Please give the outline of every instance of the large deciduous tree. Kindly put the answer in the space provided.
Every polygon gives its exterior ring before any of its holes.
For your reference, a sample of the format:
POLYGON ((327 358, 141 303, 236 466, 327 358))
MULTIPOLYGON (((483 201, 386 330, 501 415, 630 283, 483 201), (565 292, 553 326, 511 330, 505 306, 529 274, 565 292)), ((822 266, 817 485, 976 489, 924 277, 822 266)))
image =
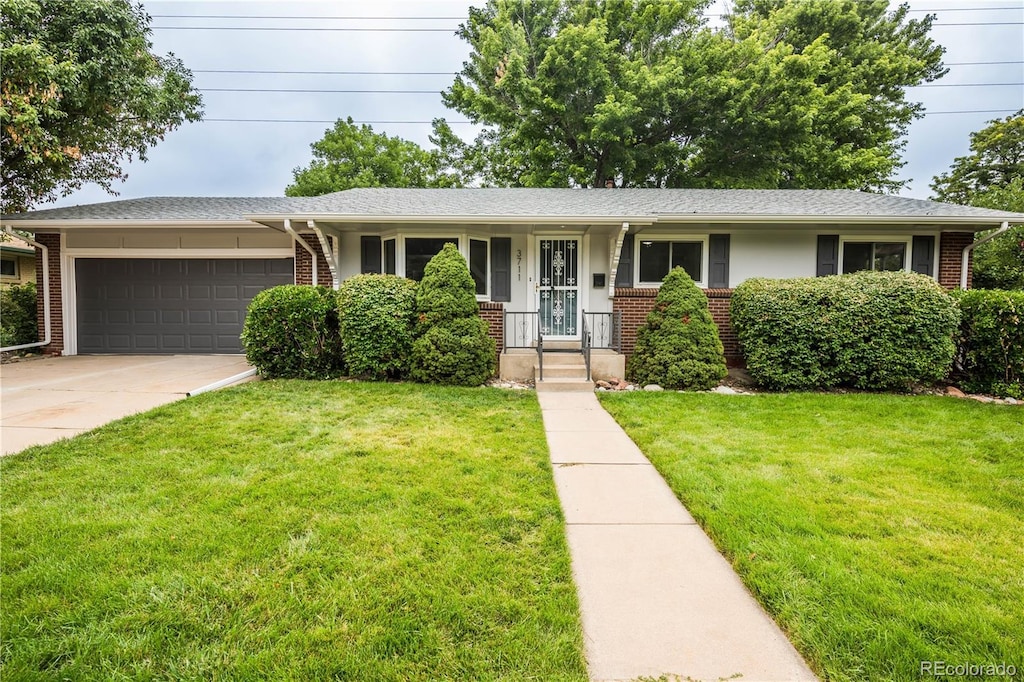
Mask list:
POLYGON ((460 179, 454 174, 449 174, 442 156, 437 152, 426 151, 414 142, 376 132, 368 124, 356 125, 350 116, 347 120, 338 119, 333 128, 327 130, 322 139, 311 144, 314 159, 308 167, 293 169, 294 182, 285 189, 287 196, 315 196, 357 187, 443 187, 460 186, 460 179))
POLYGON ((2 44, 0 82, 0 145, 2 153, 3 212, 15 212, 72 192, 86 183, 96 183, 113 194, 112 183, 125 177, 120 164, 135 157, 145 160, 148 150, 185 121, 197 121, 202 113, 201 97, 192 87, 192 75, 176 57, 153 55, 148 16, 139 3, 128 0, 0 0, 2 44))
MULTIPOLYGON (((970 137, 970 154, 955 159, 950 171, 935 177, 931 186, 936 200, 1015 212, 1024 213, 1024 108, 1012 115, 992 121, 983 130, 972 133, 970 137)), ((1024 224, 1011 227, 1009 232, 979 246, 974 253, 974 285, 981 288, 1024 289, 1024 224)))
POLYGON ((932 17, 909 21, 905 5, 890 11, 887 0, 737 0, 721 26, 711 27, 702 16, 708 0, 489 0, 483 9, 473 9, 458 34, 472 46, 471 57, 444 96, 447 105, 485 127, 470 145, 439 135, 449 155, 463 154, 483 184, 542 186, 600 186, 609 176, 626 186, 657 187, 845 188, 893 190, 902 184, 891 178, 900 166, 901 138, 921 107, 906 99, 905 88, 943 76, 942 49, 928 37, 932 17))

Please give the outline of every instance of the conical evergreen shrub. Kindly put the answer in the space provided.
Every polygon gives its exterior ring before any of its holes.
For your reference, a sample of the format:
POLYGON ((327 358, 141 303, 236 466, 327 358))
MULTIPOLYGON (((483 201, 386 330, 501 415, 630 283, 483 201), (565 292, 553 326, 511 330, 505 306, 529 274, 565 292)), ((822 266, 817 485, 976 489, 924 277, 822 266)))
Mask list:
POLYGON ((494 340, 488 336, 488 324, 479 316, 474 283, 466 261, 453 244, 446 244, 440 252, 427 263, 417 294, 417 337, 413 344, 410 377, 417 382, 478 387, 494 374, 496 346, 494 340))
POLYGON ((654 384, 671 389, 707 390, 717 385, 727 374, 723 346, 719 338, 717 328, 710 314, 706 296, 696 285, 684 269, 676 267, 664 279, 656 299, 654 308, 649 314, 644 325, 638 330, 635 350, 629 362, 627 377, 639 385, 654 384))

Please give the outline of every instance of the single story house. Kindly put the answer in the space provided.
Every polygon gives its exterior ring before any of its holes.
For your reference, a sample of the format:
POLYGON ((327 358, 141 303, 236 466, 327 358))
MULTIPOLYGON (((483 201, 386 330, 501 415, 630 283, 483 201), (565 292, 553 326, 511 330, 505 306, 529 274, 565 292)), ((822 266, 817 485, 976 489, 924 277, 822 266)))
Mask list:
POLYGON ((525 189, 425 189, 363 188, 314 197, 235 198, 155 197, 35 211, 2 217, 2 226, 34 233, 39 263, 35 273, 42 293, 45 260, 49 299, 40 298, 40 316, 50 323, 50 340, 44 350, 56 353, 237 353, 247 303, 262 289, 285 283, 334 285, 358 273, 383 272, 419 279, 426 263, 447 241, 456 244, 469 263, 481 309, 502 351, 533 347, 542 334, 546 343, 579 344, 586 324, 594 345, 631 353, 637 328, 651 308, 661 279, 674 266, 683 266, 706 294, 729 356, 739 355, 728 317, 731 289, 750 277, 824 276, 866 269, 916 271, 949 288, 970 286, 971 253, 977 232, 1024 221, 1024 215, 851 190, 525 189))
POLYGON ((35 248, 20 238, 7 236, 7 241, 0 241, 0 287, 19 285, 35 281, 35 261, 36 257, 35 248))

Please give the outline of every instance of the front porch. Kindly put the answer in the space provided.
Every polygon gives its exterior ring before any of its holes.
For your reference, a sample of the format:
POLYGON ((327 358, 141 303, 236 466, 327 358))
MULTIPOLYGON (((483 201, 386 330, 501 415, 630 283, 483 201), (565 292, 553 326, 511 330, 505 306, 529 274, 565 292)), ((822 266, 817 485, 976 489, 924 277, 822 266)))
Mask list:
POLYGON ((535 382, 539 390, 571 390, 583 383, 590 385, 596 380, 625 377, 625 357, 621 352, 621 326, 618 313, 580 311, 578 339, 567 338, 550 308, 542 308, 537 311, 502 311, 499 316, 483 314, 492 324, 492 337, 494 317, 500 318, 501 330, 499 343, 499 377, 504 380, 535 382), (556 329, 564 334, 556 336, 550 332, 556 329))

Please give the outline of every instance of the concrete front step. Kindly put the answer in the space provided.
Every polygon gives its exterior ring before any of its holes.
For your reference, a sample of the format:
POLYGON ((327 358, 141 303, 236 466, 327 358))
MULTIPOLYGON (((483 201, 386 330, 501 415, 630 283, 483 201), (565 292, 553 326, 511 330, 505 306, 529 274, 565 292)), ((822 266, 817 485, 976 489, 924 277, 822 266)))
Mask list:
POLYGON ((594 392, 594 383, 584 378, 549 378, 545 368, 545 379, 535 383, 537 392, 594 392))
MULTIPOLYGON (((586 379, 586 367, 582 365, 578 366, 574 365, 550 365, 545 362, 543 370, 543 375, 545 380, 550 379, 562 378, 577 379, 586 379)), ((535 368, 535 380, 539 380, 539 368, 535 368)))

